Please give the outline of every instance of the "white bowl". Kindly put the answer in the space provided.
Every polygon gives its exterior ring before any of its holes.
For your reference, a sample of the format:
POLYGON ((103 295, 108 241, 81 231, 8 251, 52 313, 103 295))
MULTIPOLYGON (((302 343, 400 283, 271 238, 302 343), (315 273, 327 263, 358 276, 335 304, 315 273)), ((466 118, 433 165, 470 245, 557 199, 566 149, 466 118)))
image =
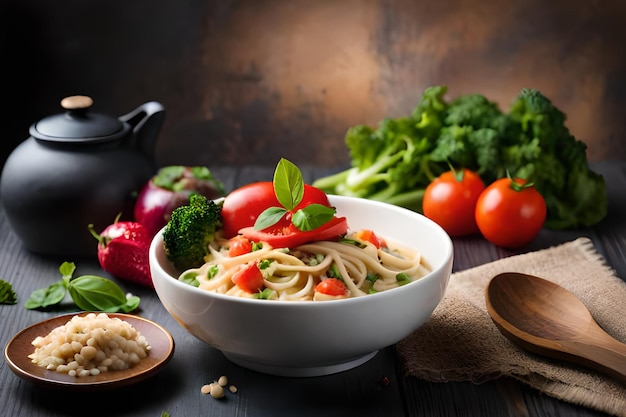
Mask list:
POLYGON ((218 349, 231 361, 249 369, 280 376, 318 376, 344 371, 362 364, 371 358, 381 349, 396 343, 410 334, 427 320, 443 297, 452 270, 453 248, 451 240, 444 230, 431 220, 412 211, 376 201, 338 196, 330 196, 330 203, 337 208, 338 215, 347 217, 350 230, 369 228, 379 235, 411 246, 419 250, 432 269, 429 274, 418 280, 400 287, 366 296, 332 301, 283 301, 248 299, 208 292, 177 280, 178 273, 167 259, 163 247, 162 231, 157 234, 150 247, 150 264, 152 277, 157 295, 166 309, 180 325, 197 338, 218 349))

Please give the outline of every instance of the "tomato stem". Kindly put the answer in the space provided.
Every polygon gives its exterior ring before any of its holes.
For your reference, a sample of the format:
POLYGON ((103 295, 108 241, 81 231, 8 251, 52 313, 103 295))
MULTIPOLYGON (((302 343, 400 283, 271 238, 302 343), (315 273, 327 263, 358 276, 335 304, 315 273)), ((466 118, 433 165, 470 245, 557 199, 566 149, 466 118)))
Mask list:
POLYGON ((516 178, 518 179, 524 182, 522 183, 517 182, 515 178, 511 177, 510 173, 507 169, 507 177, 510 181, 510 188, 516 192, 520 192, 526 189, 534 187, 534 183, 530 182, 523 178, 516 178))

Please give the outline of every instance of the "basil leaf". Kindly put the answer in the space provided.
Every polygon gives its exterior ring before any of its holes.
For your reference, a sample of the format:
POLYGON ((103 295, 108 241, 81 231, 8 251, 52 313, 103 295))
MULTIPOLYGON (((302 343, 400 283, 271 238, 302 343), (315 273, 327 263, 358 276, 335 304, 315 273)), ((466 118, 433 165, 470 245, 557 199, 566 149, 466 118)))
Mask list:
POLYGON ((281 157, 274 174, 273 183, 275 193, 278 200, 283 207, 289 211, 294 210, 302 200, 304 193, 304 183, 300 169, 293 163, 281 157))
POLYGON ((101 309, 93 305, 78 292, 70 288, 69 292, 74 303, 78 308, 84 311, 102 311, 101 309))
POLYGON ((123 312, 127 313, 131 312, 135 310, 139 307, 140 301, 140 297, 132 295, 132 296, 128 297, 126 303, 120 307, 123 312))
POLYGON ((48 287, 39 289, 32 292, 29 298, 25 303, 25 309, 31 309, 44 308, 58 304, 64 299, 66 292, 65 286, 62 280, 56 282, 48 287))
POLYGON ((67 279, 71 278, 76 268, 75 264, 71 262, 65 262, 60 265, 59 270, 63 278, 67 278, 67 279))
POLYGON ((325 224, 333 218, 336 212, 336 209, 319 204, 313 203, 295 212, 292 217, 292 222, 300 231, 312 231, 325 224))
POLYGON ((102 277, 91 275, 84 275, 71 280, 68 289, 75 304, 81 309, 87 311, 93 311, 114 312, 119 310, 127 301, 125 293, 117 284, 112 281, 102 277))
POLYGON ((11 284, 8 282, 0 279, 0 304, 17 304, 17 295, 13 289, 11 284))
POLYGON ((272 226, 280 221, 284 217, 288 210, 278 207, 270 207, 262 212, 257 218, 254 225, 254 230, 262 230, 272 226))
MULTIPOLYGON (((65 262, 58 268, 63 278, 48 287, 34 291, 25 303, 25 308, 30 309, 44 308, 61 302, 68 291, 75 305, 82 310, 87 311, 115 312, 121 310, 125 312, 130 312, 136 309, 140 302, 139 297, 133 296, 127 297, 122 289, 114 282, 103 277, 88 275, 72 278, 76 268, 74 263, 65 262)), ((0 297, 3 291, 0 286, 0 297)))
POLYGON ((60 303, 65 297, 66 289, 63 282, 59 281, 59 282, 52 284, 48 289, 45 300, 42 304, 43 308, 60 303))
POLYGON ((46 294, 47 288, 42 288, 32 292, 30 296, 25 303, 25 309, 35 309, 40 307, 44 299, 46 294))

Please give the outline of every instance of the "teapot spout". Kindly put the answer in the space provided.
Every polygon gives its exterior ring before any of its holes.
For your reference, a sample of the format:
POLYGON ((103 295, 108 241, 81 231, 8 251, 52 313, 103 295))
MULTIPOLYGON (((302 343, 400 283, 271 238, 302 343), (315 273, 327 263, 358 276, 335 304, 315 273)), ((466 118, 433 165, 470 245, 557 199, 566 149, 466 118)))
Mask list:
POLYGON ((153 167, 156 167, 155 150, 159 132, 165 117, 165 111, 164 106, 160 103, 155 101, 151 101, 141 105, 129 113, 119 117, 120 121, 127 123, 131 126, 132 130, 131 139, 132 143, 148 160, 153 167))

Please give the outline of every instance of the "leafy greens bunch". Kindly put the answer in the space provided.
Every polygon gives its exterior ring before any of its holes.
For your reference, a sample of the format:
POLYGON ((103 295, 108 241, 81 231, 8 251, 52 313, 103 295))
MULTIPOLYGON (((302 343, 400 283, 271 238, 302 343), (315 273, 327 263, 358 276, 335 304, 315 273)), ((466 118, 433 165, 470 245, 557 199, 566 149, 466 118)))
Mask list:
POLYGON ((387 202, 421 212, 423 194, 429 183, 452 166, 468 168, 478 173, 486 184, 506 176, 519 177, 532 182, 545 199, 548 210, 546 228, 561 229, 591 226, 605 217, 607 210, 606 186, 603 177, 589 169, 586 158, 586 145, 574 137, 565 125, 566 116, 536 89, 523 89, 513 101, 507 113, 501 111, 496 103, 479 94, 468 94, 446 102, 447 86, 434 86, 426 89, 417 105, 409 116, 383 119, 376 127, 357 125, 348 130, 345 139, 351 158, 351 168, 317 180, 312 184, 330 194, 354 196, 387 202))

